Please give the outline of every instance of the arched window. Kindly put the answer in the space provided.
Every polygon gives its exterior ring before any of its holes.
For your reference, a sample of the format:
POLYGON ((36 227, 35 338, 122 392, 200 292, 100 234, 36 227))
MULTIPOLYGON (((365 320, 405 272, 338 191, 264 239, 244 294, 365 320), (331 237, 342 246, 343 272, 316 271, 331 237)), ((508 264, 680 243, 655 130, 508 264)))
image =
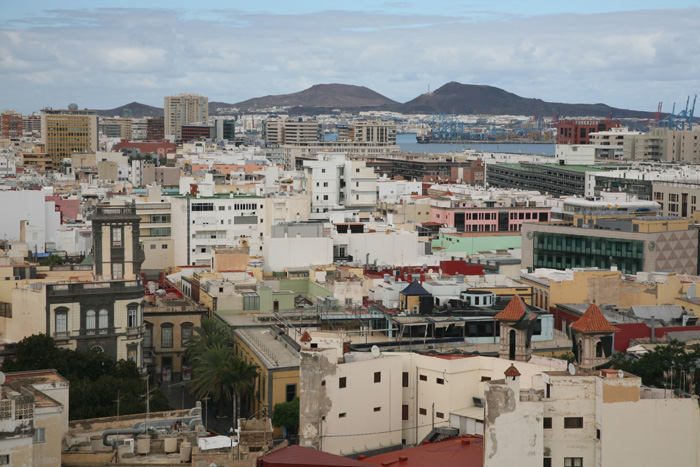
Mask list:
POLYGON ((105 334, 107 333, 107 329, 109 326, 109 313, 107 309, 103 308, 104 309, 100 309, 98 317, 98 326, 100 330, 100 334, 105 334))
POLYGON ((579 363, 582 363, 583 357, 583 344, 582 340, 579 340, 578 351, 579 363))
POLYGON ((186 322, 181 325, 181 343, 182 347, 184 347, 189 339, 191 339, 193 335, 193 323, 186 322))
POLYGON ((86 318, 85 327, 87 330, 87 334, 91 335, 95 335, 96 321, 96 314, 95 310, 91 309, 89 309, 86 313, 86 318))
POLYGON ((598 341, 596 345, 596 357, 598 358, 602 358, 603 356, 603 347, 602 342, 598 341))
POLYGON ((103 353, 104 351, 103 347, 102 347, 98 345, 95 345, 90 348, 91 351, 95 351, 98 352, 103 353))

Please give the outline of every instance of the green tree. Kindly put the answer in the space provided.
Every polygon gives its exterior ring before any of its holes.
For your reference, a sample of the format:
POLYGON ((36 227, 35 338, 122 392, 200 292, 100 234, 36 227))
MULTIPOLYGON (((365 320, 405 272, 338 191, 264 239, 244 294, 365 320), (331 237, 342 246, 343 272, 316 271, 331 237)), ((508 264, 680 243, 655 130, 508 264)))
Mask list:
POLYGON ((228 327, 223 324, 219 321, 213 318, 203 317, 200 326, 194 327, 193 332, 193 336, 187 342, 185 346, 185 357, 192 367, 195 367, 205 352, 216 345, 230 346, 233 344, 228 327))
POLYGON ((700 352, 697 346, 689 348, 675 339, 666 345, 657 346, 654 350, 645 354, 640 358, 632 357, 625 354, 616 354, 613 360, 615 366, 625 371, 641 377, 644 385, 662 388, 664 387, 685 388, 689 393, 692 387, 694 394, 700 394, 700 389, 695 385, 696 373, 700 367, 700 352))
MULTIPOLYGON (((146 408, 145 399, 141 396, 146 393, 146 383, 134 362, 125 360, 115 361, 106 354, 98 351, 81 352, 58 348, 52 338, 43 334, 28 337, 18 343, 15 355, 6 359, 2 365, 3 371, 8 372, 47 369, 53 369, 70 381, 69 395, 70 399, 69 419, 79 419, 112 416, 117 413, 117 399, 120 398, 119 413, 124 415, 145 412, 146 408)), ((151 394, 150 408, 153 412, 171 409, 162 390, 158 389, 151 394)))
POLYGON ((64 263, 63 259, 58 255, 54 254, 50 254, 47 258, 42 259, 40 263, 42 266, 46 266, 63 265, 64 263))
POLYGON ((288 434, 293 436, 296 435, 299 425, 300 410, 299 407, 299 397, 295 397, 292 401, 275 404, 273 409, 271 421, 275 427, 286 427, 288 434))
POLYGON ((248 393, 252 388, 254 379, 257 375, 257 367, 248 365, 235 355, 232 348, 225 343, 217 342, 204 350, 197 357, 193 372, 191 388, 195 396, 200 399, 208 397, 217 405, 218 416, 223 416, 224 406, 226 400, 240 397, 248 393))

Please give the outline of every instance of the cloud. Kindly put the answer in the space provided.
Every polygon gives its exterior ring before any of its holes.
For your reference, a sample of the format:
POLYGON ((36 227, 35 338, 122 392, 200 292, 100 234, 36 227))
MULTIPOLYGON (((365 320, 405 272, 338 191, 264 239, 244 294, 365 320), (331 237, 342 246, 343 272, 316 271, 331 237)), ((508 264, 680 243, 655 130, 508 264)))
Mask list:
POLYGON ((28 112, 48 106, 61 107, 75 100, 81 107, 112 108, 134 100, 162 107, 163 96, 181 92, 199 92, 214 101, 235 102, 264 95, 296 92, 316 83, 337 82, 367 86, 393 99, 404 102, 450 81, 494 85, 523 96, 563 102, 604 102, 617 107, 654 110, 661 99, 665 109, 696 91, 700 72, 700 37, 696 32, 700 17, 698 8, 636 11, 585 15, 563 14, 530 17, 501 15, 497 20, 474 21, 473 13, 457 16, 398 13, 332 11, 295 15, 248 13, 235 10, 214 10, 195 17, 182 9, 111 9, 54 10, 18 21, 0 23, 0 105, 28 112))

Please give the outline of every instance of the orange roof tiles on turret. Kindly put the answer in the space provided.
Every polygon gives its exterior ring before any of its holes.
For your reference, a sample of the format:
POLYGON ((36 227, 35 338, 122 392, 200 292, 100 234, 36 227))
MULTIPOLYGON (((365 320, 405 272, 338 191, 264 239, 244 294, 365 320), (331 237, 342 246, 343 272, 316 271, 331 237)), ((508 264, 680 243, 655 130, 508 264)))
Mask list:
POLYGON ((581 318, 574 323, 571 327, 571 329, 581 332, 588 333, 599 333, 618 332, 620 329, 612 325, 604 316, 600 309, 595 304, 591 304, 581 318))
POLYGON ((503 374, 507 377, 514 377, 521 376, 521 374, 513 364, 511 364, 511 365, 503 374))
POLYGON ((494 316, 494 319, 498 320, 509 321, 517 321, 521 319, 524 314, 528 313, 527 307, 521 297, 516 293, 511 300, 505 308, 501 312, 494 316))

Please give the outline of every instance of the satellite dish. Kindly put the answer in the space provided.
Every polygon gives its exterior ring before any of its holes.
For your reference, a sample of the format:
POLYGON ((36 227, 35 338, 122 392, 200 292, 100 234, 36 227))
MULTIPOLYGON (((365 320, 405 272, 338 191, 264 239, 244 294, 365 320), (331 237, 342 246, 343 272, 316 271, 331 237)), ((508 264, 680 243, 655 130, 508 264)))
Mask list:
POLYGON ((617 377, 621 379, 624 378, 624 372, 621 370, 619 370, 617 375, 619 376, 617 377))
POLYGON ((373 345, 371 348, 371 353, 374 358, 377 358, 381 356, 381 352, 378 346, 377 345, 373 345))
POLYGON ((576 370, 574 365, 572 364, 574 363, 569 363, 568 368, 569 373, 572 377, 573 376, 576 374, 576 370))
POLYGON ((4 373, 0 371, 0 385, 4 384, 6 380, 6 377, 4 373))

